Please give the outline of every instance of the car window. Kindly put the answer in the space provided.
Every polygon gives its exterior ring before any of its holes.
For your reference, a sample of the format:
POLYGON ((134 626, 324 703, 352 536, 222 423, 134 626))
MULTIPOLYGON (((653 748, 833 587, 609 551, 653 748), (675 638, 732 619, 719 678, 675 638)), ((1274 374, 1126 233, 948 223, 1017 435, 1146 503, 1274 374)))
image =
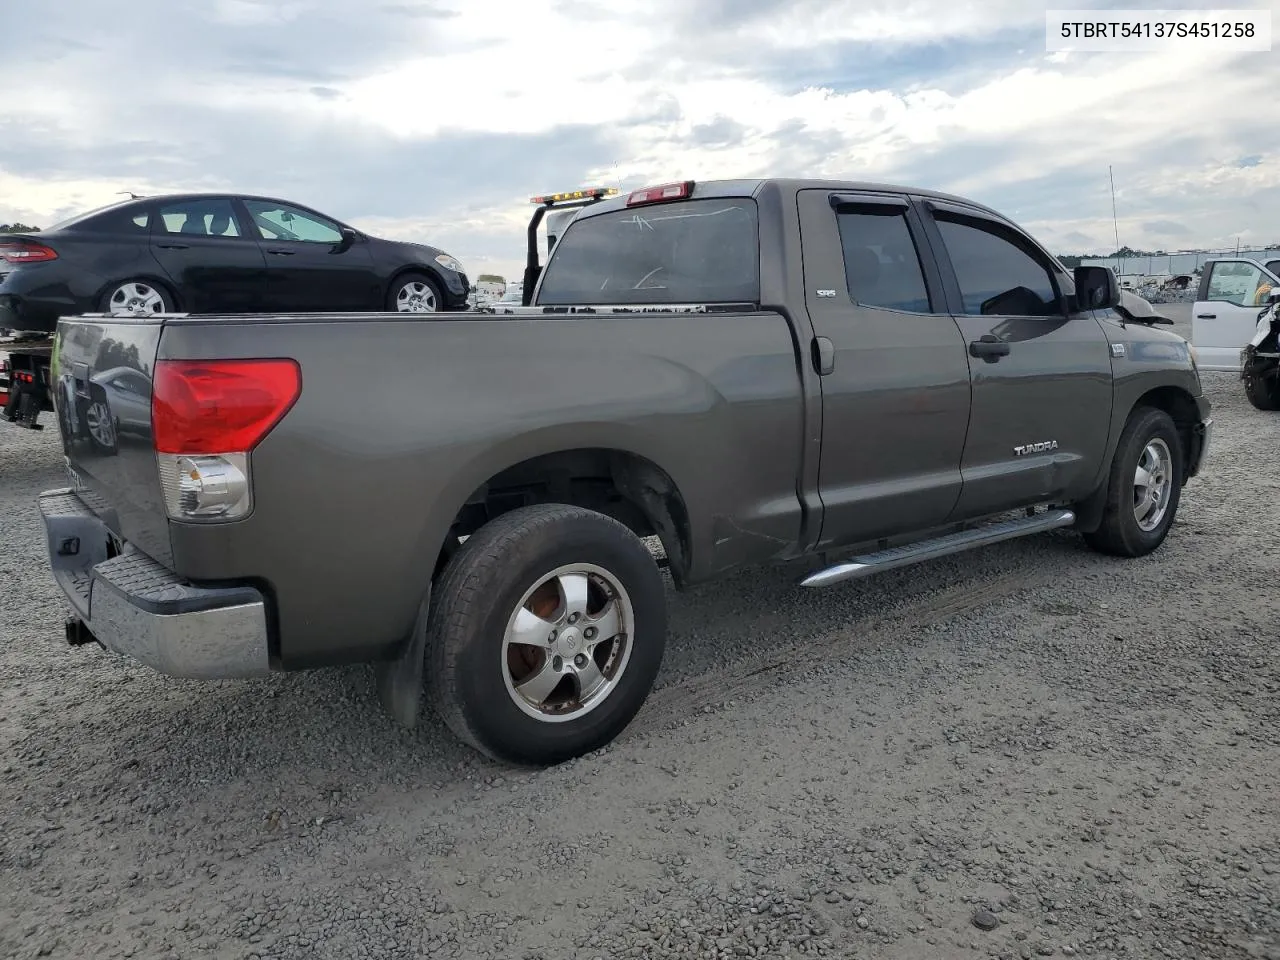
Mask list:
MULTIPOLYGON (((132 217, 137 215, 136 198, 123 200, 79 214, 53 224, 46 228, 46 232, 66 230, 90 230, 97 231, 102 229, 101 224, 114 223, 118 225, 122 222, 127 223, 132 217)), ((141 214, 145 217, 145 211, 141 214)))
POLYGON ((1280 260, 1272 260, 1265 264, 1266 268, 1270 273, 1280 279, 1280 260))
POLYGON ((1027 252, 1000 234, 997 229, 940 215, 935 218, 947 253, 955 270, 966 314, 1001 316, 1062 316, 1063 305, 1048 268, 1027 252))
POLYGON ((128 209, 110 209, 80 220, 69 227, 63 228, 78 232, 146 235, 149 225, 149 215, 147 209, 126 208, 128 209))
POLYGON ((117 378, 116 382, 122 389, 139 396, 146 396, 149 392, 149 386, 145 378, 133 371, 129 371, 122 374, 117 378))
POLYGON ((575 218, 567 227, 548 263, 538 296, 538 305, 755 303, 759 297, 759 262, 756 202, 747 198, 678 201, 575 218))
POLYGON ((870 208, 863 212, 839 212, 837 218, 843 253, 847 285, 850 297, 859 304, 905 311, 928 313, 932 308, 917 250, 903 212, 897 209, 870 208))
POLYGON ((199 198, 172 202, 159 206, 157 229, 169 234, 223 237, 237 237, 242 235, 231 200, 224 198, 199 198))
POLYGON ((1270 282, 1266 275, 1256 265, 1240 262, 1218 262, 1213 265, 1207 294, 1207 298, 1212 301, 1223 301, 1240 306, 1250 306, 1259 305, 1264 302, 1270 289, 1270 282))
POLYGON ((259 232, 264 239, 275 241, 291 241, 333 244, 342 242, 341 229, 336 223, 289 205, 246 199, 245 204, 259 232))

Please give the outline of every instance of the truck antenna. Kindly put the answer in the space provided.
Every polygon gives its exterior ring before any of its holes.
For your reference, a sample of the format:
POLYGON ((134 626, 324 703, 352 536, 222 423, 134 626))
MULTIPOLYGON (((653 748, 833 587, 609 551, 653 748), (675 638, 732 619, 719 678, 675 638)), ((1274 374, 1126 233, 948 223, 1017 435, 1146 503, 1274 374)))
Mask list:
MULTIPOLYGON (((1114 183, 1114 177, 1111 164, 1108 168, 1111 187, 1111 196, 1113 211, 1113 224, 1115 232, 1116 248, 1116 253, 1119 258, 1121 250, 1118 229, 1118 220, 1116 210, 1115 188, 1114 183)), ((1123 266, 1123 258, 1119 261, 1123 266)), ((1121 272, 1124 269, 1122 265, 1121 272)))
POLYGON ((126 191, 117 191, 117 194, 125 194, 134 200, 143 198, 143 196, 130 191, 124 190, 126 191))

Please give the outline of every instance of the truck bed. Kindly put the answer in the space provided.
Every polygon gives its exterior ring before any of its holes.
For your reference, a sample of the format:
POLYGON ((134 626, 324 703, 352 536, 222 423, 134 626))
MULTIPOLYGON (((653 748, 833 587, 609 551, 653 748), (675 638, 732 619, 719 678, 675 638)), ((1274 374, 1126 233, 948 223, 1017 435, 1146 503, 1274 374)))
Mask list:
POLYGON ((466 314, 430 320, 389 314, 249 315, 127 319, 86 317, 62 320, 54 388, 105 404, 121 421, 110 450, 81 430, 62 439, 83 498, 118 537, 195 585, 253 580, 271 598, 277 659, 284 666, 307 666, 373 656, 398 644, 412 627, 420 596, 455 517, 482 485, 505 471, 517 487, 521 462, 550 453, 614 450, 664 466, 695 519, 691 552, 706 569, 771 559, 795 544, 803 520, 796 482, 801 463, 805 409, 792 329, 778 312, 748 312, 612 314, 493 316, 466 314), (94 381, 106 371, 122 370, 147 385, 158 359, 201 359, 293 357, 301 366, 302 390, 297 402, 251 454, 254 512, 233 523, 168 520, 150 423, 150 396, 94 381))

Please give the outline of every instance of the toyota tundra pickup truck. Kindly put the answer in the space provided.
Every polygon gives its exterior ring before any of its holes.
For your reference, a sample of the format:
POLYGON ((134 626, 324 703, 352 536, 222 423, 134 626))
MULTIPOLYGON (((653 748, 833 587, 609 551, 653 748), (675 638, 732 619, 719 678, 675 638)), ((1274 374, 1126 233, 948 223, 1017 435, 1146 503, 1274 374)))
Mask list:
POLYGON ((51 367, 70 484, 40 495, 52 572, 71 604, 67 640, 100 645, 179 678, 236 678, 355 662, 376 662, 381 701, 396 720, 412 726, 425 699, 463 740, 500 761, 539 765, 563 761, 608 744, 642 708, 664 655, 666 576, 681 590, 756 564, 791 564, 803 588, 850 589, 873 573, 1056 528, 1073 528, 1101 553, 1136 558, 1157 549, 1171 530, 1184 484, 1202 469, 1213 421, 1188 344, 1104 268, 1066 269, 1025 231, 989 207, 937 192, 857 182, 767 179, 665 184, 599 200, 579 210, 536 275, 530 304, 455 315, 84 315, 59 321, 51 367))

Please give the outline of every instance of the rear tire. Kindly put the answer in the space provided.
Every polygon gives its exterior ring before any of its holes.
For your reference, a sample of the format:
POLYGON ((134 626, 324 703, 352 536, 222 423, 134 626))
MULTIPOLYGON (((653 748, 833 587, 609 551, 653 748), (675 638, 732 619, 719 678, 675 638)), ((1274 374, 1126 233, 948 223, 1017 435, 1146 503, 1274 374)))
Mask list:
POLYGON ((1084 534, 1084 539, 1093 549, 1109 555, 1133 558, 1149 554, 1163 543, 1175 518, 1180 499, 1185 463, 1182 440, 1171 417, 1165 411, 1152 407, 1140 407, 1133 411, 1121 435, 1108 477, 1107 495, 1101 524, 1096 531, 1084 534))
POLYGON ((1265 411, 1273 411, 1280 410, 1280 374, 1274 361, 1262 361, 1254 358, 1247 363, 1243 372, 1243 379, 1246 396, 1252 405, 1257 409, 1265 411))
POLYGON ((552 765, 591 752, 611 742, 635 717, 650 692, 665 650, 666 606, 663 579, 650 551, 629 529, 607 516, 575 506, 553 504, 518 508, 491 521, 467 539, 447 565, 434 590, 427 635, 427 694, 451 730, 461 739, 494 759, 521 764, 552 765))
POLYGON ((151 280, 139 278, 132 278, 111 285, 104 293, 99 303, 99 312, 121 315, 142 316, 173 312, 176 304, 173 294, 164 286, 151 280))

